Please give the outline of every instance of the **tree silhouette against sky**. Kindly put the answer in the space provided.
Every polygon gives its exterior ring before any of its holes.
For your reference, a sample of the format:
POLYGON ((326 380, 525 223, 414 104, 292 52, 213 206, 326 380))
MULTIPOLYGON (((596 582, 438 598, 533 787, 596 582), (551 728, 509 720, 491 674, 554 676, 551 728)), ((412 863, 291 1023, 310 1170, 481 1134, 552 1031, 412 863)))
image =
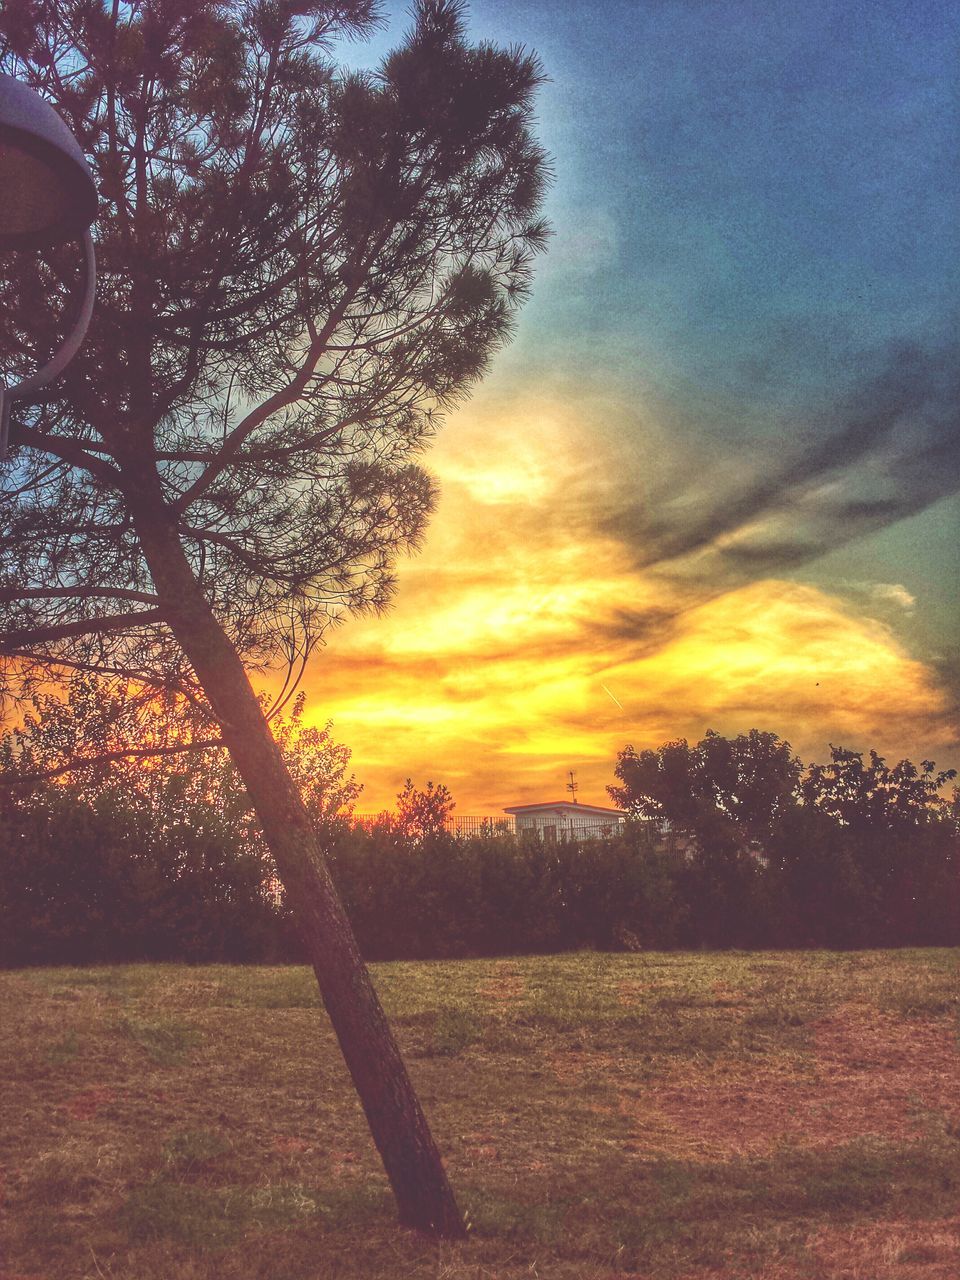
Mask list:
MULTIPOLYGON (((508 335, 546 229, 538 218, 547 165, 529 129, 539 63, 523 51, 466 44, 459 2, 421 0, 405 43, 374 73, 349 73, 331 61, 335 41, 370 33, 377 20, 370 0, 34 0, 0 12, 0 68, 39 89, 73 129, 97 174, 102 206, 95 230, 100 276, 96 312, 84 350, 43 404, 18 410, 11 458, 0 480, 0 642, 8 694, 78 669, 113 674, 189 700, 208 720, 199 741, 224 743, 248 789, 397 1199, 402 1223, 449 1236, 465 1229, 438 1154, 325 865, 322 849, 246 674, 285 663, 293 677, 337 614, 387 605, 395 557, 418 544, 435 496, 417 461, 445 410, 458 401, 508 335)), ((0 348, 8 374, 42 360, 57 339, 50 294, 66 294, 73 280, 69 248, 36 263, 8 258, 0 287, 0 348)))

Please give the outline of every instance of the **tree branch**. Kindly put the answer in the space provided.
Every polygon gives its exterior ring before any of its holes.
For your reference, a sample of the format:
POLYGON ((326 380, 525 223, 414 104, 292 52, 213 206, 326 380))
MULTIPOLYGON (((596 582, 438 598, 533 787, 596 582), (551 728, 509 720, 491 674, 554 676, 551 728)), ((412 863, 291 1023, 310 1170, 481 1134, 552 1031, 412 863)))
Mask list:
POLYGON ((69 773, 126 759, 139 759, 166 756, 221 747, 225 745, 221 737, 201 741, 162 747, 131 748, 109 752, 95 757, 85 758, 78 757, 63 765, 49 769, 27 774, 0 773, 0 787, 10 788, 54 778, 69 773))
POLYGON ((331 338, 341 322, 367 276, 372 262, 389 237, 392 227, 382 231, 373 247, 368 249, 366 265, 357 267, 357 282, 349 286, 308 348, 307 353, 298 370, 284 389, 270 397, 238 423, 220 450, 217 457, 185 492, 175 505, 175 510, 181 514, 206 490, 229 464, 250 434, 275 412, 294 403, 300 398, 331 338))
POLYGON ((121 477, 119 472, 107 463, 89 453, 76 442, 64 437, 48 434, 23 425, 19 423, 15 430, 15 444, 23 445, 54 456, 71 465, 82 468, 104 483, 114 488, 121 488, 121 477))
POLYGON ((159 608, 113 615, 96 619, 83 619, 72 622, 8 632, 0 637, 0 652, 11 656, 24 646, 93 634, 101 634, 112 631, 124 630, 150 622, 164 621, 164 614, 159 608))
POLYGON ((82 599, 101 598, 130 600, 157 606, 160 599, 154 594, 137 590, 120 588, 76 586, 72 587, 29 588, 15 587, 0 589, 0 604, 37 599, 82 599))

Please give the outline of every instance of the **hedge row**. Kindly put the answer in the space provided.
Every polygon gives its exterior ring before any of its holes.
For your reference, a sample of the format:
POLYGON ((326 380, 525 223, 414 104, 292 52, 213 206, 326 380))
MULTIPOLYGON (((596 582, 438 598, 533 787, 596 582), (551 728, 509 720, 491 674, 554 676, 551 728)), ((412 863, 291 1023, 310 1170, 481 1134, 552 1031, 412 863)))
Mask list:
MULTIPOLYGON (((931 825, 901 837, 858 842, 842 828, 800 811, 761 860, 747 853, 713 855, 706 849, 687 861, 660 848, 640 826, 613 840, 551 845, 504 835, 459 840, 439 833, 419 840, 400 837, 395 829, 342 830, 330 862, 365 956, 374 960, 547 952, 578 948, 871 947, 960 944, 960 885, 955 837, 946 825, 931 825)), ((269 891, 269 870, 259 853, 233 847, 215 822, 158 829, 135 810, 81 800, 51 788, 42 804, 0 812, 0 965, 106 963, 145 960, 277 962, 300 960, 298 941, 288 913, 269 891)))

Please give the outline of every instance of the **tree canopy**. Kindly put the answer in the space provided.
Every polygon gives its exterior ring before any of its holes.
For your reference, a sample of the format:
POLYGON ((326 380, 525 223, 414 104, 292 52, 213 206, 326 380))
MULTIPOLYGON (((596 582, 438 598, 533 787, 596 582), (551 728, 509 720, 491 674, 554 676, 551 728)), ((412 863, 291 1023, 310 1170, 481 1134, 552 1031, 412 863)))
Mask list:
MULTIPOLYGON (((406 1224, 446 1235, 466 1232, 439 1156, 330 875, 316 828, 249 682, 248 669, 285 660, 293 673, 341 610, 382 608, 391 594, 393 559, 421 538, 434 490, 418 459, 444 411, 469 389, 509 330, 546 230, 537 215, 547 167, 529 126, 540 65, 522 50, 469 45, 458 0, 417 0, 408 37, 372 74, 351 71, 334 63, 336 41, 368 34, 377 18, 368 0, 30 0, 0 9, 0 68, 27 81, 60 110, 92 163, 103 201, 95 232, 101 273, 97 304, 85 348, 43 404, 21 409, 0 483, 0 653, 9 689, 73 669, 112 674, 190 700, 231 751, 273 858, 406 1224)), ((38 360, 53 340, 47 298, 70 281, 69 252, 48 254, 38 271, 17 258, 0 284, 0 350, 13 362, 38 360)))
POLYGON ((825 765, 812 765, 803 780, 802 795, 804 802, 832 818, 843 826, 872 835, 908 833, 949 815, 952 807, 942 794, 943 786, 957 777, 956 769, 938 770, 932 760, 922 760, 919 766, 906 758, 891 766, 875 751, 869 751, 869 764, 864 764, 864 753, 831 746, 831 762, 825 765))
MULTIPOLYGON (((177 808, 193 822, 204 807, 214 811, 236 847, 253 846, 263 866, 266 856, 247 793, 222 743, 213 741, 208 752, 183 751, 184 744, 197 743, 196 710, 183 698, 148 696, 133 686, 77 672, 58 690, 36 690, 19 723, 0 735, 0 797, 11 794, 15 803, 26 804, 51 780, 66 784, 79 799, 119 797, 140 807, 148 817, 168 827, 177 808)), ((332 738, 330 722, 321 728, 306 719, 306 697, 300 693, 287 713, 278 713, 272 721, 273 733, 316 825, 320 826, 351 814, 362 787, 348 771, 351 752, 332 738)))
POLYGON ((406 778, 403 790, 397 795, 395 812, 390 827, 402 842, 421 842, 426 839, 442 836, 446 828, 446 823, 456 806, 451 791, 443 784, 438 784, 428 781, 424 789, 415 788, 412 779, 406 778))
MULTIPOLYGON (((160 503, 215 614, 247 665, 302 659, 340 610, 382 607, 391 596, 393 559, 419 542, 433 501, 433 484, 417 462, 440 417, 481 373, 507 335, 546 230, 536 214, 546 178, 545 158, 529 132, 532 95, 542 76, 536 58, 519 51, 466 44, 459 3, 419 0, 408 40, 373 73, 350 71, 332 61, 336 41, 368 34, 377 21, 371 0, 142 0, 114 5, 88 0, 33 0, 0 14, 0 65, 49 97, 77 135, 97 175, 102 205, 95 231, 100 275, 94 320, 83 351, 42 405, 19 410, 13 463, 0 478, 0 631, 9 674, 68 666, 115 670, 165 685, 193 686, 192 673, 171 633, 133 513, 150 500, 160 503)), ((0 286, 0 347, 10 361, 39 359, 53 339, 49 295, 69 284, 70 252, 63 249, 41 267, 12 258, 0 286)))
POLYGON ((754 729, 731 740, 711 730, 694 747, 682 739, 638 752, 630 745, 619 754, 614 772, 621 785, 608 788, 613 801, 621 808, 641 818, 667 821, 672 828, 698 838, 702 847, 735 850, 755 841, 765 842, 786 805, 792 804, 803 766, 791 752, 790 744, 774 733, 754 729))

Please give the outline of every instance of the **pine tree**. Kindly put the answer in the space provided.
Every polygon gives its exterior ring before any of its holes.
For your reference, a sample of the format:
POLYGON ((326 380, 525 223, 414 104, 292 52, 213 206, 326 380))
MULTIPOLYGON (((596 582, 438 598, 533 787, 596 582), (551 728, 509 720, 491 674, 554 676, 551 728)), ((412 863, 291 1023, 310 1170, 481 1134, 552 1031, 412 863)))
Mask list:
MULTIPOLYGON (((547 166, 531 134, 531 100, 541 77, 537 60, 520 50, 468 45, 456 0, 419 0, 406 42, 373 73, 349 73, 332 61, 336 41, 369 33, 377 20, 370 0, 27 0, 0 10, 0 69, 23 79, 50 100, 79 138, 97 176, 102 202, 95 233, 101 277, 94 320, 82 353, 42 405, 20 410, 0 491, 0 641, 9 692, 75 669, 111 673, 195 700, 228 747, 258 815, 397 1199, 401 1222, 446 1236, 462 1234, 463 1224, 430 1133, 326 868, 322 849, 246 672, 275 663, 302 664, 340 611, 382 608, 390 598, 394 559, 420 539, 435 495, 418 459, 443 414, 478 378, 509 330, 546 232, 537 217, 547 166)), ((32 263, 8 259, 0 288, 0 349, 11 372, 42 357, 55 340, 48 298, 71 284, 70 251, 32 263)))

